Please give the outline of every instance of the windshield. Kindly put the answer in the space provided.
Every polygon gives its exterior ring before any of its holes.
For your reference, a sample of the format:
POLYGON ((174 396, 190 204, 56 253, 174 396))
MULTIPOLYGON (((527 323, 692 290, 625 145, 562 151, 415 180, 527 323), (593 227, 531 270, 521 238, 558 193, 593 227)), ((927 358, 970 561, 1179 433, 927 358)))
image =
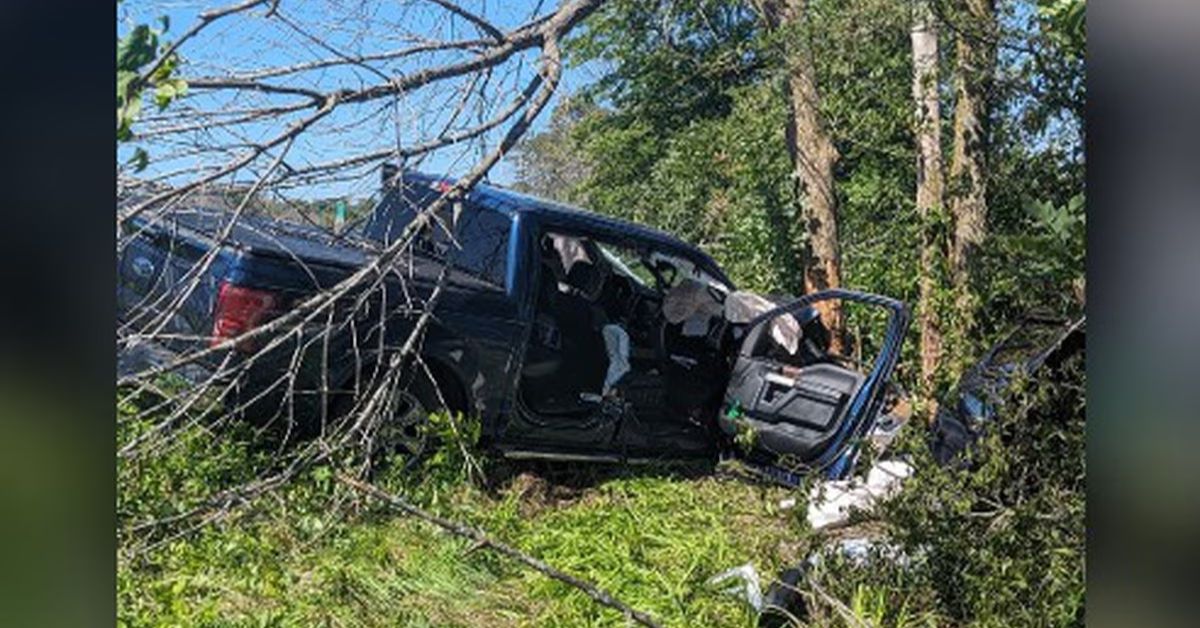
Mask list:
POLYGON ((688 259, 658 251, 640 252, 630 248, 605 242, 596 242, 604 258, 611 263, 614 272, 630 278, 641 286, 650 287, 657 286, 665 291, 676 285, 685 278, 690 278, 706 284, 715 286, 727 291, 728 287, 701 270, 688 259), (661 279, 662 286, 658 285, 661 279))

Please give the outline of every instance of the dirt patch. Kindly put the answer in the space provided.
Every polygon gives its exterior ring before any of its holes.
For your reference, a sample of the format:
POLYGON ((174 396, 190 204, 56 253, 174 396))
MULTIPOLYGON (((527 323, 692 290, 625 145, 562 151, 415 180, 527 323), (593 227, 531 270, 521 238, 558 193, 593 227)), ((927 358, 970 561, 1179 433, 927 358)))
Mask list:
POLYGON ((819 539, 825 542, 833 543, 844 539, 863 538, 878 540, 885 539, 888 535, 887 525, 877 520, 866 520, 845 525, 833 527, 820 533, 819 539))
POLYGON ((517 500, 518 510, 523 517, 533 516, 545 510, 568 506, 579 500, 588 491, 585 489, 552 481, 532 471, 523 471, 512 477, 502 489, 500 493, 510 495, 517 500))

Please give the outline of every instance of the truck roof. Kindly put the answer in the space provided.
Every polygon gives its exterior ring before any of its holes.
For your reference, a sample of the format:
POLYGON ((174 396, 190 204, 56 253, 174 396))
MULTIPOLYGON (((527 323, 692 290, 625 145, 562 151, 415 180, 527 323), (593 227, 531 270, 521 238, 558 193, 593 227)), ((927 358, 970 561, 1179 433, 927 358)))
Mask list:
MULTIPOLYGON (((631 237, 652 243, 668 251, 675 252, 693 260, 707 273, 732 285, 731 281, 713 259, 702 249, 658 229, 590 211, 579 207, 533 196, 491 184, 477 183, 467 197, 471 201, 506 214, 531 214, 549 218, 556 224, 620 238, 631 237)), ((405 171, 402 176, 404 181, 433 186, 443 182, 450 184, 456 183, 454 178, 432 175, 415 171, 405 171)))

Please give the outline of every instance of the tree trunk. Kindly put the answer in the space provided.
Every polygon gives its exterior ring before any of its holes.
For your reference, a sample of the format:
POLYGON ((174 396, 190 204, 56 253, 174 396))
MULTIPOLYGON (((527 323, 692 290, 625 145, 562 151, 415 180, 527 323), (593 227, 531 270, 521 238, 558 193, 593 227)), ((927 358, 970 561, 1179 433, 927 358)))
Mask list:
POLYGON ((985 169, 987 102, 994 62, 995 18, 993 0, 963 0, 963 11, 958 12, 956 46, 955 85, 956 98, 953 129, 953 145, 950 169, 950 208, 954 223, 953 236, 949 253, 950 268, 955 285, 963 294, 967 291, 974 254, 985 237, 987 216, 985 169))
MULTIPOLYGON (((834 186, 834 167, 840 157, 820 114, 820 100, 813 55, 802 25, 806 19, 806 0, 786 0, 786 6, 781 8, 776 2, 762 2, 760 9, 769 29, 784 27, 792 30, 787 44, 789 113, 786 135, 787 148, 793 167, 794 196, 805 240, 799 248, 799 263, 803 273, 803 292, 808 293, 841 286, 841 269, 837 220, 838 209, 834 186)), ((831 331, 833 352, 844 351, 845 320, 842 305, 839 301, 827 301, 816 305, 824 323, 831 331)))
POLYGON ((939 54, 938 27, 928 0, 918 0, 914 8, 914 19, 911 35, 913 66, 913 95, 916 111, 914 132, 917 151, 916 178, 916 205, 922 227, 920 251, 918 317, 919 333, 920 373, 923 396, 933 402, 934 382, 943 354, 942 330, 935 303, 938 280, 939 244, 932 228, 932 214, 940 211, 943 203, 944 186, 940 127, 941 123, 938 71, 939 54))

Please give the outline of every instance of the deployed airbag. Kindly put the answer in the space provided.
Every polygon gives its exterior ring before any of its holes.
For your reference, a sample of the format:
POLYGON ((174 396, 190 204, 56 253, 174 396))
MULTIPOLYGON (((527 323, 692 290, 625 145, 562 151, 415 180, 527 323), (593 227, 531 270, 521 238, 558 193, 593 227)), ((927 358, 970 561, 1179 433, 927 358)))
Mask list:
MULTIPOLYGON (((778 305, 759 295, 744 291, 736 291, 728 295, 724 303, 724 317, 732 323, 744 324, 749 322, 759 315, 775 308, 778 305)), ((770 335, 773 340, 786 350, 792 356, 797 352, 802 334, 800 324, 794 316, 790 313, 773 318, 770 323, 770 335)))
POLYGON ((723 308, 705 284, 690 278, 684 278, 667 292, 663 301, 663 314, 668 323, 681 325, 681 335, 692 337, 702 337, 706 335, 711 320, 722 316, 723 308))

